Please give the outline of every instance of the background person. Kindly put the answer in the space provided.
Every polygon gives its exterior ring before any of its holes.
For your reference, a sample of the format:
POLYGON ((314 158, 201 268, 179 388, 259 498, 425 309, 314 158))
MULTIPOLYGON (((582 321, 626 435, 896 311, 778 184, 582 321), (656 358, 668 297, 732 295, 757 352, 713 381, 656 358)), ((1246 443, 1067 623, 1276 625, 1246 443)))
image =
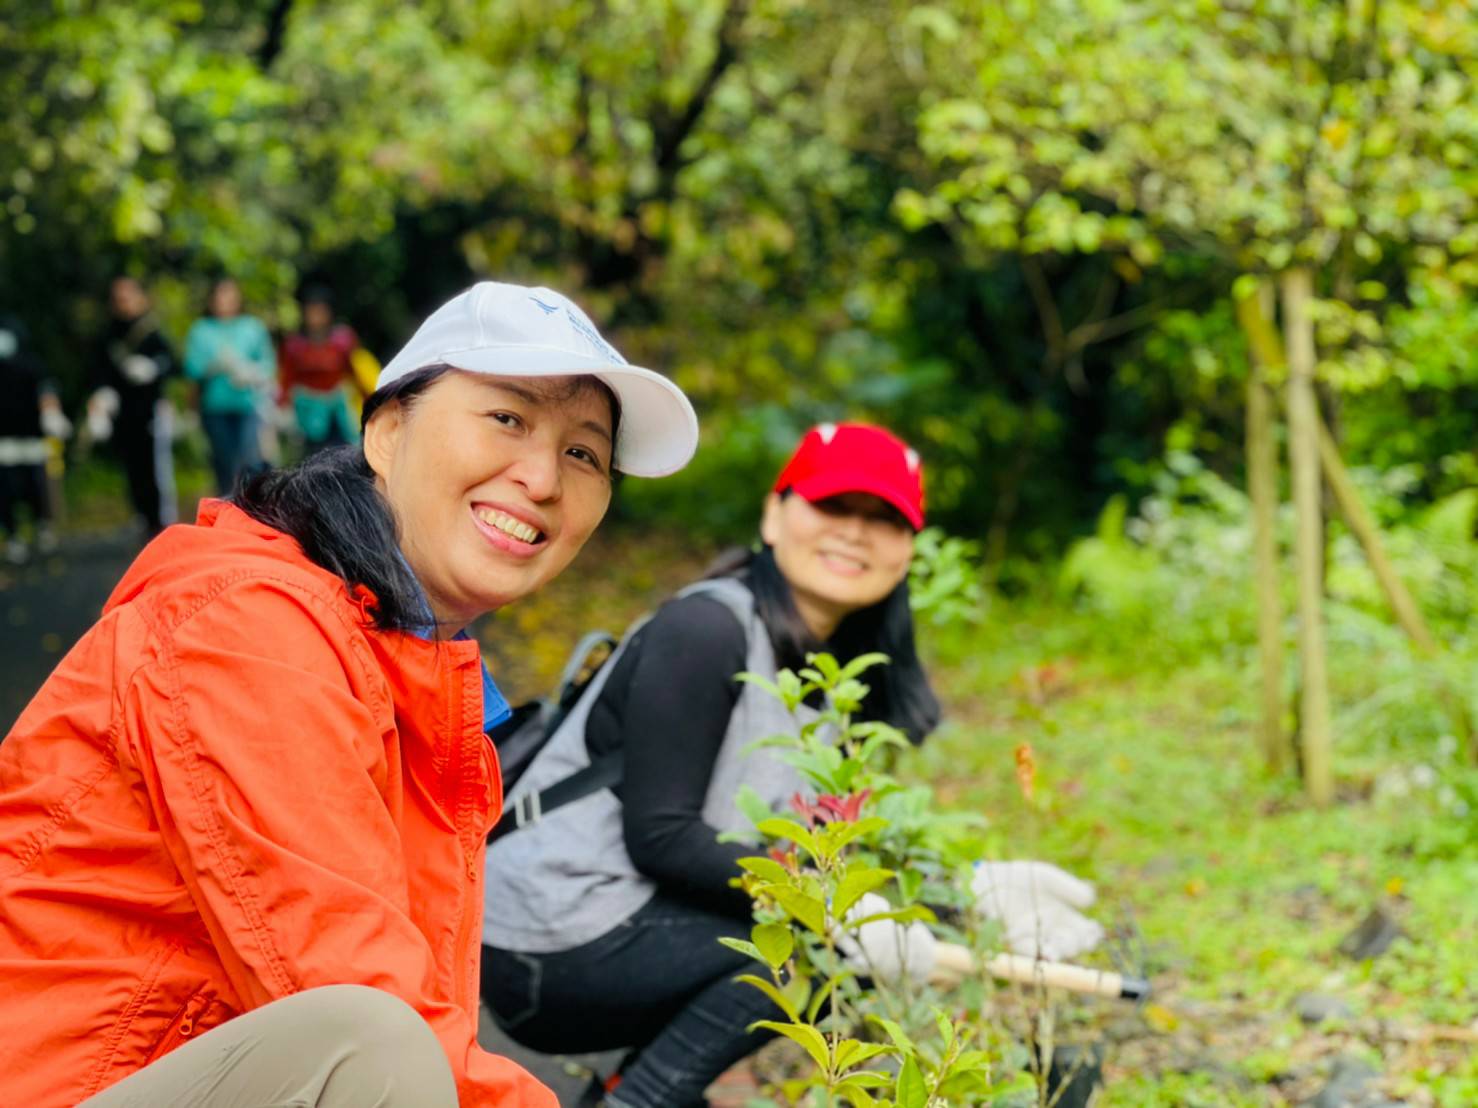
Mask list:
POLYGON ((148 546, 117 587, 100 620, 57 667, 0 747, 0 1037, 9 1064, 0 1068, 0 1104, 51 1106, 322 1104, 554 1108, 553 1095, 518 1067, 475 1046, 482 844, 502 800, 495 753, 484 732, 508 710, 463 628, 475 617, 535 591, 566 567, 607 510, 614 468, 642 477, 680 469, 696 446, 696 422, 683 394, 659 375, 627 365, 572 303, 552 291, 482 283, 437 310, 389 365, 367 406, 363 445, 321 452, 295 469, 257 475, 229 502, 205 501, 197 525, 170 529, 148 546))
POLYGON ((209 441, 217 490, 223 496, 234 491, 242 476, 261 464, 261 408, 269 401, 276 375, 276 358, 269 332, 260 320, 242 312, 242 293, 236 281, 228 277, 214 282, 207 301, 207 315, 193 324, 186 338, 184 365, 185 376, 201 383, 200 410, 202 426, 209 441))
POLYGON ((178 518, 172 452, 173 410, 164 394, 165 381, 179 371, 174 349, 164 336, 144 286, 132 276, 120 275, 109 286, 110 319, 92 361, 92 391, 87 402, 86 423, 93 442, 112 441, 125 473, 130 500, 135 513, 142 518, 148 538, 178 518))
POLYGON ((357 442, 357 428, 351 412, 350 388, 357 389, 352 357, 360 345, 354 330, 345 323, 335 321, 331 290, 321 285, 306 288, 301 298, 302 331, 285 337, 280 349, 280 371, 285 399, 290 402, 308 454, 328 446, 357 442))
MULTIPOLYGON (((630 634, 521 779, 513 798, 548 787, 613 750, 625 752, 622 782, 554 811, 492 843, 487 855, 487 912, 482 982, 484 998, 505 1032, 538 1051, 575 1052, 637 1048, 607 1103, 624 1108, 698 1106, 709 1083, 764 1040, 746 1027, 775 1012, 761 992, 733 980, 748 960, 717 940, 747 937, 752 922, 750 897, 731 883, 753 846, 717 840, 720 832, 752 830, 735 800, 746 785, 776 809, 805 786, 798 772, 767 750, 749 750, 757 740, 796 725, 781 703, 734 676, 748 670, 773 679, 779 668, 803 666, 807 652, 827 650, 843 661, 874 650, 889 654, 890 664, 872 672, 863 717, 894 724, 918 744, 938 725, 940 708, 917 656, 907 585, 915 531, 923 526, 923 476, 917 453, 881 428, 846 423, 815 428, 804 437, 763 505, 760 548, 730 557, 630 634)), ((1004 922, 1008 939, 1068 958, 1097 943, 1102 929, 1073 910, 1092 902, 1091 887, 1041 863, 984 864, 977 877, 981 911, 1004 922), (1005 897, 1025 885, 1030 896, 1005 897)), ((863 928, 858 965, 927 977, 933 938, 926 928, 883 921, 863 928)))
POLYGON ((50 450, 48 437, 65 441, 73 430, 39 361, 30 351, 26 330, 19 319, 0 314, 0 532, 5 537, 4 556, 11 564, 23 564, 32 551, 21 530, 23 513, 28 515, 36 550, 44 553, 56 548, 56 538, 50 527, 51 511, 45 468, 50 450))

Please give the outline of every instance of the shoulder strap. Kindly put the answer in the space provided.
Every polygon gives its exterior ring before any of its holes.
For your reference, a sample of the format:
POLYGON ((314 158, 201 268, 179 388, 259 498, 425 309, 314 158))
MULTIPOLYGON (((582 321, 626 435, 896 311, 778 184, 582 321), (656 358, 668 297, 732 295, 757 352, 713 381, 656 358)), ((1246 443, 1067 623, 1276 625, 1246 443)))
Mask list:
MULTIPOLYGON (((523 794, 504 812, 486 838, 489 845, 509 834, 542 819, 547 813, 621 782, 624 772, 624 751, 618 749, 593 760, 590 764, 539 792, 523 794)), ((552 734, 591 682, 594 674, 589 672, 580 680, 581 664, 594 647, 615 642, 603 632, 591 632, 577 647, 561 679, 555 717, 549 724, 547 734, 552 734)), ((741 625, 745 626, 744 605, 753 603, 743 585, 726 579, 698 582, 679 592, 677 596, 710 595, 724 603, 733 610, 741 625)), ((626 637, 629 641, 651 617, 646 615, 629 629, 626 637)), ((605 658, 598 669, 614 661, 613 652, 605 658)))
POLYGON ((520 796, 509 809, 504 812, 487 837, 487 844, 492 844, 506 835, 538 821, 546 814, 600 790, 621 783, 624 771, 624 751, 617 750, 594 760, 591 764, 537 793, 527 793, 520 796))

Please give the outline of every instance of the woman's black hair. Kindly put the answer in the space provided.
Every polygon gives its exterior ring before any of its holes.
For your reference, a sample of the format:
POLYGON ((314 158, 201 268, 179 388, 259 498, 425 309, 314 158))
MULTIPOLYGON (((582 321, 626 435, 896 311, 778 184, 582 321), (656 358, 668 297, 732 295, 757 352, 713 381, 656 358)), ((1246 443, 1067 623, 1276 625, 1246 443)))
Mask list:
MULTIPOLYGON (((246 481, 232 500, 255 520, 295 538, 309 559, 353 586, 364 585, 375 595, 374 624, 382 630, 414 630, 424 628, 428 618, 424 592, 401 553, 396 523, 387 501, 377 488, 374 474, 359 444, 320 450, 289 469, 265 470, 246 481)), ((448 371, 446 366, 432 366, 412 373, 373 393, 365 402, 361 424, 392 398, 408 405, 448 371)))
POLYGON ((705 578, 744 576, 755 599, 757 612, 769 633, 779 667, 795 668, 805 664, 806 654, 825 650, 844 662, 874 650, 888 655, 890 663, 872 669, 861 679, 871 687, 862 709, 864 717, 895 726, 917 745, 940 724, 941 708, 918 657, 906 576, 882 601, 844 617, 828 642, 819 642, 800 617, 789 583, 781 572, 771 547, 763 543, 756 549, 737 549, 721 555, 706 571, 705 578))
MULTIPOLYGON (((374 474, 359 444, 321 450, 289 469, 264 471, 247 480, 231 500, 251 517, 296 539, 310 560, 344 580, 351 587, 362 585, 375 594, 374 623, 380 630, 423 631, 431 618, 424 593, 401 552, 397 524, 388 502, 378 489, 374 474)), ((375 391, 364 403, 361 419, 362 429, 384 404, 394 399, 407 407, 453 367, 437 365, 415 371, 375 391)), ((607 385, 596 383, 612 404, 612 440, 619 426, 619 404, 607 385)), ((571 395, 588 386, 574 382, 571 395)))

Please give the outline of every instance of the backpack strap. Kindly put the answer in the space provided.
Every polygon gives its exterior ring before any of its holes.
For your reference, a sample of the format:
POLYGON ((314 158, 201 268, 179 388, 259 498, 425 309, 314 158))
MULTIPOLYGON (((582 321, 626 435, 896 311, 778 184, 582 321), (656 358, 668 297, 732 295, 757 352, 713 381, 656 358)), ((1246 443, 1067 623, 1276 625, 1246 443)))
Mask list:
POLYGON ((510 808, 504 812, 487 837, 487 843, 491 845, 504 836, 540 820, 548 813, 603 789, 620 783, 624 770, 624 751, 617 750, 596 759, 580 770, 556 782, 541 792, 524 794, 518 797, 510 808))
MULTIPOLYGON (((592 760, 590 764, 536 793, 521 794, 504 812, 487 836, 489 846, 508 834, 537 822, 550 812, 621 782, 624 774, 624 751, 618 749, 592 760)), ((566 665, 544 734, 546 738, 552 735, 592 683, 599 672, 614 661, 617 643, 607 632, 596 631, 588 634, 580 641, 566 665), (610 652, 592 669, 588 658, 603 646, 610 652)), ((743 627, 745 623, 741 597, 745 587, 726 579, 698 581, 680 591, 676 596, 709 595, 731 609, 743 627)), ((628 628, 624 642, 631 642, 651 617, 648 613, 628 628)))

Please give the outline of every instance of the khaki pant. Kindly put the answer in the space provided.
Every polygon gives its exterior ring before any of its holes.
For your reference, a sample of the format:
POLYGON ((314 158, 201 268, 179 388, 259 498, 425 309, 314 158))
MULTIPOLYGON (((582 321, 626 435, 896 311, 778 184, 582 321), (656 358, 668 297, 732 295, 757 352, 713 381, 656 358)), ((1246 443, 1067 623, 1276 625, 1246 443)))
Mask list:
POLYGON ((458 1102, 454 1079, 442 1047, 425 1021, 406 1003, 386 992, 364 986, 338 985, 306 990, 228 1021, 84 1102, 83 1108, 380 1108, 455 1108, 458 1102))

